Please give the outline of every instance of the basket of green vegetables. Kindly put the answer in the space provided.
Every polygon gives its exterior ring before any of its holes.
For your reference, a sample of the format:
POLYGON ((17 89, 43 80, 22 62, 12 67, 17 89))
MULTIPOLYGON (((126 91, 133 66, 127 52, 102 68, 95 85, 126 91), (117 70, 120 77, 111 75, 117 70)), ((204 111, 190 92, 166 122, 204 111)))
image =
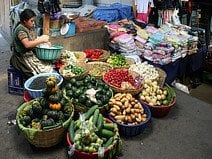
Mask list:
POLYGON ((67 142, 70 148, 69 152, 74 152, 75 156, 79 159, 91 159, 104 158, 111 159, 115 156, 120 154, 122 149, 122 143, 119 134, 118 130, 117 125, 108 119, 104 118, 100 112, 99 111, 98 106, 93 106, 85 113, 80 116, 80 119, 71 122, 69 127, 68 129, 67 138, 67 142))

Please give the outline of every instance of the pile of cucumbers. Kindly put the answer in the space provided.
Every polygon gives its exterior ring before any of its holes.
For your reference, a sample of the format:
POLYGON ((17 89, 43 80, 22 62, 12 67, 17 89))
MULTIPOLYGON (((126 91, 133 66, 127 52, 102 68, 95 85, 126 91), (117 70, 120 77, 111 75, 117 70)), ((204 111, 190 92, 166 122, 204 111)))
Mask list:
POLYGON ((117 125, 114 123, 106 121, 106 120, 103 116, 99 111, 98 105, 94 105, 96 106, 91 107, 87 112, 82 115, 81 114, 81 118, 75 121, 71 121, 68 130, 70 140, 77 150, 89 153, 98 152, 98 151, 100 147, 104 147, 104 149, 108 148, 110 149, 114 149, 114 145, 115 145, 116 150, 114 150, 114 153, 121 152, 122 146, 121 140, 118 131, 117 125))

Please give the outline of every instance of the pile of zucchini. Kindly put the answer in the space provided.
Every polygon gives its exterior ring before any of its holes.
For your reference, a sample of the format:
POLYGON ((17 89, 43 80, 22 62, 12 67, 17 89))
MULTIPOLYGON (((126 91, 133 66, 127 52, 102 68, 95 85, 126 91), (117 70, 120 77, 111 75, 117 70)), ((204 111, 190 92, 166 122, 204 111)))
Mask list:
POLYGON ((75 121, 71 121, 68 130, 70 141, 74 144, 76 149, 79 151, 90 153, 98 152, 98 151, 100 147, 104 147, 104 149, 109 148, 110 150, 113 149, 115 144, 115 149, 113 155, 116 153, 120 153, 122 148, 122 145, 117 126, 115 123, 109 123, 103 116, 99 111, 98 105, 94 105, 96 106, 91 107, 87 112, 82 115, 81 114, 81 118, 75 121))

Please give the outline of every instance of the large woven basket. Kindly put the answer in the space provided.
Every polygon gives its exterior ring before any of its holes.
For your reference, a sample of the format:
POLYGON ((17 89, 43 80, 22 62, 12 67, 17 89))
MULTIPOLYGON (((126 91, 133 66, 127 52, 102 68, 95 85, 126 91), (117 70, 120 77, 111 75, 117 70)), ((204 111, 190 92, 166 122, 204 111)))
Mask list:
POLYGON ((89 62, 87 63, 89 68, 89 74, 92 75, 96 76, 97 78, 102 79, 102 78, 105 72, 106 73, 108 70, 112 69, 112 66, 109 64, 105 62, 101 62, 95 61, 97 62, 89 62))
MULTIPOLYGON (((129 93, 133 95, 135 95, 139 93, 143 88, 142 78, 137 72, 128 70, 128 71, 135 81, 138 81, 138 89, 123 89, 110 84, 105 80, 104 75, 103 77, 103 81, 109 85, 114 92, 119 93, 129 93)), ((115 68, 118 69, 126 69, 124 68, 115 68)))
POLYGON ((125 57, 125 59, 128 65, 126 66, 113 66, 113 68, 124 68, 128 69, 130 66, 131 65, 135 63, 134 59, 129 57, 125 57))
POLYGON ((159 86, 162 87, 163 87, 166 79, 167 75, 165 71, 157 67, 154 68, 158 71, 159 77, 157 80, 159 86))
POLYGON ((67 128, 69 125, 70 119, 71 121, 74 114, 74 107, 72 112, 70 115, 69 119, 64 122, 64 123, 54 128, 46 130, 39 130, 25 127, 21 124, 20 119, 21 113, 24 107, 28 106, 33 100, 29 101, 31 102, 27 102, 21 105, 18 109, 16 117, 17 124, 19 128, 24 134, 25 137, 29 142, 30 143, 36 147, 44 147, 42 148, 50 147, 56 145, 60 142, 61 142, 63 138, 67 128))
POLYGON ((59 73, 62 75, 65 80, 70 80, 71 78, 82 79, 86 76, 88 75, 89 70, 89 66, 84 62, 78 62, 77 65, 85 69, 86 71, 83 73, 79 75, 73 75, 75 76, 69 75, 67 75, 63 74, 63 71, 64 67, 62 67, 59 69, 59 73))

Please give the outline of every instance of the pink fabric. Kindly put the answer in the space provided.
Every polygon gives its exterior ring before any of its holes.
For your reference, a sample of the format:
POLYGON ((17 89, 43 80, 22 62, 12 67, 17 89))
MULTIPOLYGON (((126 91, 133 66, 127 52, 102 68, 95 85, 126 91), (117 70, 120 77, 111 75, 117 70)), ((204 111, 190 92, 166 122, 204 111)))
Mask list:
POLYGON ((151 6, 150 8, 149 6, 148 11, 147 13, 137 13, 136 21, 137 20, 139 22, 141 22, 147 24, 148 22, 149 15, 151 11, 151 6))

